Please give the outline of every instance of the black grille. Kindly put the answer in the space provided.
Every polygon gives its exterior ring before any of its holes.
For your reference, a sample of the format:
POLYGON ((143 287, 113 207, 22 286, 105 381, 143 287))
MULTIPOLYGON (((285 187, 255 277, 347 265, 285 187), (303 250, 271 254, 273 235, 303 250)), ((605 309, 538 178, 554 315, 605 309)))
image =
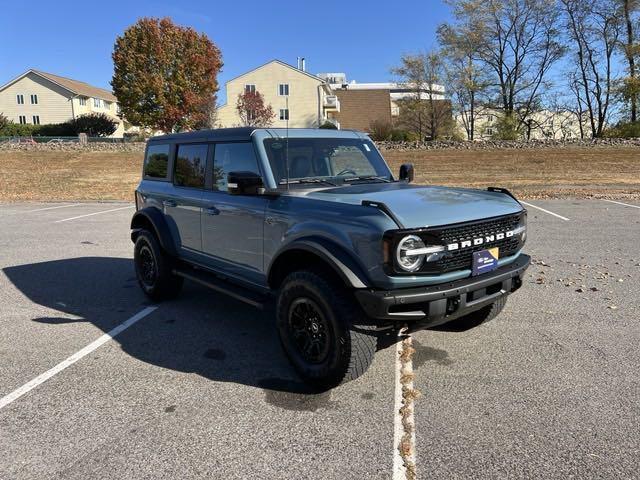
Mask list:
MULTIPOLYGON (((441 227, 426 230, 422 236, 429 245, 435 240, 440 244, 462 243, 463 241, 512 230, 518 227, 524 213, 475 222, 470 222, 453 226, 441 227)), ((516 235, 512 237, 458 250, 447 252, 444 257, 436 262, 427 262, 421 271, 425 273, 443 273, 457 270, 472 269, 472 252, 489 248, 498 247, 500 258, 513 255, 521 248, 523 244, 521 235, 516 235)))

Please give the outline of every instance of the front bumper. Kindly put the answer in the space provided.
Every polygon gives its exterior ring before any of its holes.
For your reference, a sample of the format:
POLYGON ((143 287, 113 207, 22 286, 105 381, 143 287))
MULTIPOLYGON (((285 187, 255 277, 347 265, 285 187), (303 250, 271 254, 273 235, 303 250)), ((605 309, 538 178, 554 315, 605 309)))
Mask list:
POLYGON ((374 320, 407 323, 410 329, 416 327, 423 328, 438 325, 460 317, 489 305, 501 297, 516 291, 522 284, 522 277, 530 262, 530 256, 521 253, 513 262, 483 275, 432 286, 415 288, 391 290, 378 290, 364 289, 355 291, 356 297, 366 314, 374 320))

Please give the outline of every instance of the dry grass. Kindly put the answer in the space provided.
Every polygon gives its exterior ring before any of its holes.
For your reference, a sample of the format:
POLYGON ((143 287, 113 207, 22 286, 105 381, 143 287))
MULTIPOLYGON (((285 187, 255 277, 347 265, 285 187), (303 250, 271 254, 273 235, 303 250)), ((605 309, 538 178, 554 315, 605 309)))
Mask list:
MULTIPOLYGON (((559 197, 640 197, 640 150, 636 147, 604 147, 600 148, 548 148, 540 149, 476 150, 389 151, 383 152, 395 172, 403 162, 415 163, 417 183, 464 186, 482 188, 489 186, 502 186, 510 189, 524 198, 559 197)), ((141 172, 142 153, 57 151, 10 151, 0 151, 0 201, 34 200, 131 200, 141 172)))
POLYGON ((382 152, 395 173, 403 162, 415 163, 416 183, 483 188, 489 186, 503 186, 525 198, 562 197, 640 197, 640 150, 636 147, 610 147, 596 148, 583 148, 506 149, 486 150, 386 151, 382 152))
POLYGON ((32 151, 28 152, 0 151, 0 200, 5 201, 32 200, 133 200, 133 192, 140 179, 143 153, 58 151, 32 151))

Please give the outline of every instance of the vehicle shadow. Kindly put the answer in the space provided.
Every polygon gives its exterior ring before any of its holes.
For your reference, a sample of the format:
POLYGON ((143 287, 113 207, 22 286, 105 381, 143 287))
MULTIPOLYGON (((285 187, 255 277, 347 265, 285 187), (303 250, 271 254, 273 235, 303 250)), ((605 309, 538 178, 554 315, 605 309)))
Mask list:
MULTIPOLYGON (((158 310, 117 336, 115 340, 125 352, 135 358, 163 368, 192 373, 217 381, 238 383, 265 389, 267 401, 288 409, 317 409, 328 399, 328 392, 318 394, 301 381, 286 359, 273 324, 273 312, 258 310, 189 282, 185 282, 185 288, 178 299, 161 303, 158 310)), ((63 313, 32 319, 51 328, 73 322, 90 322, 106 333, 150 303, 138 288, 131 259, 103 257, 82 257, 16 266, 3 269, 4 273, 17 289, 35 303, 63 313)))

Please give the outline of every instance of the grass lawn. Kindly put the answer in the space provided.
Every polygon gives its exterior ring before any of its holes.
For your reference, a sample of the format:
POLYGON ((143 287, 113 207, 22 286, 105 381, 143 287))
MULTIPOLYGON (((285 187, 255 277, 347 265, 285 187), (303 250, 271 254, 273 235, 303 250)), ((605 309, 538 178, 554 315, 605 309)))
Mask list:
POLYGON ((414 163, 417 183, 482 188, 489 186, 502 186, 525 198, 568 197, 640 197, 640 149, 636 147, 568 148, 472 150, 456 150, 448 149, 429 151, 387 151, 383 153, 395 173, 403 162, 414 163))
MULTIPOLYGON (((396 174, 401 163, 412 162, 415 166, 417 183, 464 186, 482 188, 489 186, 503 186, 525 198, 564 197, 628 197, 640 198, 640 149, 636 147, 605 147, 601 148, 560 148, 484 150, 382 151, 396 174)), ((133 191, 140 178, 142 153, 57 151, 6 151, 0 151, 0 201, 37 200, 42 201, 65 200, 133 200, 133 191)))

